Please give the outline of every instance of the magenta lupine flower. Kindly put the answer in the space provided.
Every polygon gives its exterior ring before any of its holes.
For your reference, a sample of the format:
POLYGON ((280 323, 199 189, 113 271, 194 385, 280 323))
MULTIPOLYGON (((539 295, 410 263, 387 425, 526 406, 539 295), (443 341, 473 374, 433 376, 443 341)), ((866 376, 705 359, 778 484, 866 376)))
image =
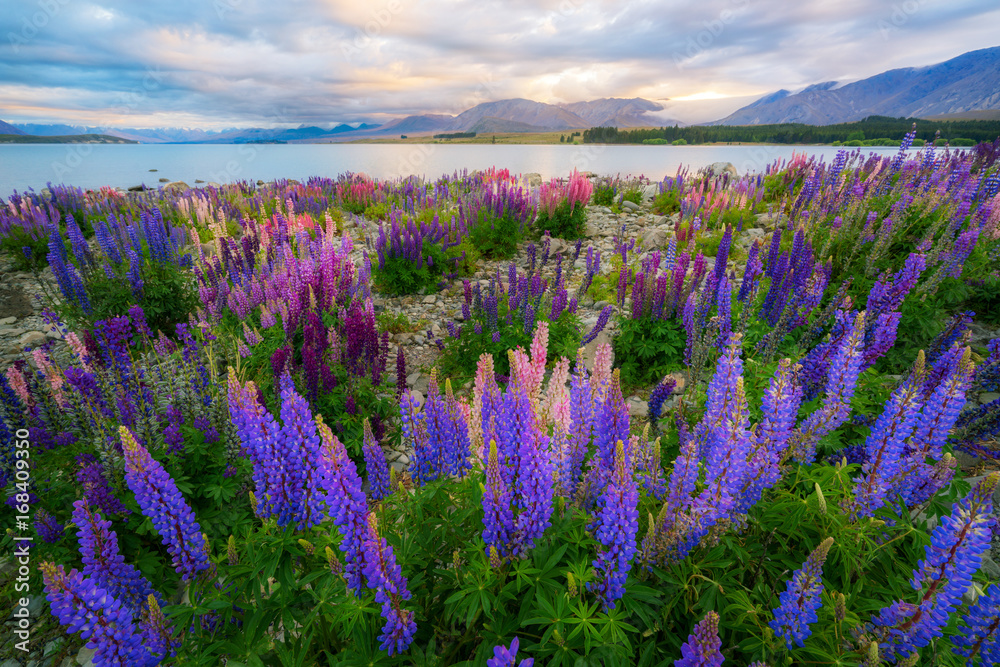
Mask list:
POLYGON ((965 624, 960 627, 961 634, 952 638, 955 653, 969 659, 969 665, 978 656, 983 666, 1000 664, 1000 592, 1000 584, 992 583, 963 618, 965 624))
POLYGON ((724 658, 721 652, 721 640, 718 634, 719 615, 715 612, 711 611, 706 614, 705 618, 696 625, 687 642, 681 646, 682 657, 674 662, 674 667, 719 667, 723 664, 724 658))
POLYGON ((125 458, 125 478, 144 514, 149 517, 172 557, 174 567, 186 582, 209 568, 205 539, 192 511, 183 498, 176 485, 160 463, 152 458, 148 451, 138 443, 126 427, 121 426, 119 431, 125 458))
POLYGON ((792 649, 794 644, 801 647, 811 633, 810 624, 818 621, 816 610, 821 604, 820 596, 823 590, 822 575, 822 568, 829 551, 833 544, 835 538, 829 537, 813 550, 801 568, 794 573, 785 590, 779 596, 780 606, 774 610, 774 618, 769 624, 777 636, 785 639, 788 649, 792 649))
POLYGON ((953 506, 952 514, 944 518, 931 534, 931 544, 925 547, 925 557, 914 571, 911 586, 923 595, 914 603, 898 600, 882 610, 871 619, 880 648, 899 658, 906 658, 939 637, 950 616, 961 603, 961 597, 972 583, 972 576, 980 567, 982 554, 989 548, 992 528, 995 522, 992 513, 992 496, 1000 477, 1000 473, 992 473, 976 485, 968 496, 953 506))
POLYGON ((363 451, 366 469, 368 472, 371 497, 374 502, 379 502, 391 493, 390 484, 390 476, 387 462, 381 446, 375 438, 368 419, 366 418, 363 423, 363 451))
MULTIPOLYGON (((519 646, 519 638, 515 636, 508 647, 501 644, 494 647, 493 652, 494 657, 487 660, 487 667, 514 667, 519 646)), ((517 667, 533 667, 533 658, 524 658, 517 667)))
POLYGON ((382 615, 386 622, 378 639, 382 642, 380 648, 392 656, 407 650, 417 629, 413 611, 401 608, 402 602, 411 599, 411 594, 406 587, 407 581, 402 575, 391 546, 388 545, 385 539, 378 536, 373 514, 369 517, 367 537, 364 545, 365 551, 365 572, 368 587, 376 590, 376 601, 382 604, 382 615))
POLYGON ((317 427, 322 439, 323 448, 324 480, 327 508, 342 537, 340 548, 345 554, 345 575, 348 587, 360 596, 363 586, 362 575, 365 562, 364 543, 368 536, 367 515, 367 502, 362 491, 362 484, 355 465, 350 459, 344 446, 332 433, 327 425, 317 418, 317 427))
POLYGON ((594 591, 606 610, 615 608, 615 604, 625 593, 624 585, 636 551, 636 538, 638 531, 638 490, 631 470, 627 463, 624 443, 620 439, 616 445, 614 461, 607 484, 598 498, 597 525, 594 536, 602 545, 593 564, 599 580, 588 584, 588 588, 594 591))
POLYGON ((119 667, 152 667, 160 663, 159 656, 153 656, 143 647, 141 635, 137 633, 131 612, 105 590, 98 587, 77 570, 71 570, 67 575, 62 565, 43 563, 38 567, 42 571, 46 594, 53 614, 63 625, 68 626, 68 633, 79 633, 84 640, 89 640, 87 647, 95 651, 94 659, 95 664, 119 667))
POLYGON ((90 577, 95 586, 104 589, 113 597, 121 601, 136 616, 146 603, 149 595, 155 595, 158 600, 159 595, 144 576, 133 566, 126 563, 119 549, 116 532, 110 530, 112 524, 90 508, 85 498, 74 502, 73 522, 76 526, 84 568, 83 574, 90 577))

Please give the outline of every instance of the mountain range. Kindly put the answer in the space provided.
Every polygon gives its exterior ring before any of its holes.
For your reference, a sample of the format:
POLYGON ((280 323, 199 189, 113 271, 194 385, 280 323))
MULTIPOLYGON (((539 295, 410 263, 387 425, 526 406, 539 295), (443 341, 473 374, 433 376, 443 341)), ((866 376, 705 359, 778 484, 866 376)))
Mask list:
POLYGON ((814 84, 797 93, 781 90, 769 94, 710 125, 749 125, 783 123, 798 123, 824 125, 861 120, 872 115, 922 118, 955 116, 967 116, 972 112, 1000 109, 1000 46, 969 52, 945 62, 923 67, 895 69, 845 85, 833 81, 814 84))
MULTIPOLYGON (((610 125, 620 128, 681 125, 661 103, 641 98, 607 98, 572 103, 552 104, 517 98, 480 103, 458 114, 426 114, 406 116, 383 123, 340 124, 327 128, 303 125, 297 128, 237 128, 219 131, 179 128, 99 128, 64 125, 10 124, 0 121, 0 134, 21 134, 47 136, 102 133, 145 143, 220 143, 275 142, 307 143, 345 141, 353 139, 458 132, 499 133, 577 130, 610 125)), ((796 92, 782 89, 763 96, 709 125, 753 125, 791 122, 818 125, 857 121, 873 115, 943 119, 952 118, 991 118, 1000 110, 1000 46, 969 52, 947 61, 926 67, 894 69, 848 84, 832 81, 816 83, 796 92)))

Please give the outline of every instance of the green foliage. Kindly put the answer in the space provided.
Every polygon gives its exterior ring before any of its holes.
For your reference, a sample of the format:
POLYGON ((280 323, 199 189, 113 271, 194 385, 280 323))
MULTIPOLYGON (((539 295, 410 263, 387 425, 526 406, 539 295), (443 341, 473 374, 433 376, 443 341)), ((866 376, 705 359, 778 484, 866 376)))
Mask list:
POLYGON ((423 246, 424 258, 420 266, 405 257, 398 256, 392 257, 386 255, 382 268, 372 266, 372 276, 375 286, 380 292, 390 295, 401 295, 418 293, 422 290, 429 292, 439 291, 441 277, 447 266, 445 254, 438 245, 428 243, 423 246), (428 262, 428 256, 434 260, 432 264, 428 262))
POLYGON ((666 139, 660 138, 654 138, 650 139, 644 139, 641 144, 648 145, 667 145, 670 143, 666 139))
POLYGON ((680 146, 687 145, 688 141, 683 138, 679 138, 681 139, 676 139, 671 142, 670 141, 671 145, 680 146))
POLYGON ((659 319, 645 318, 637 320, 622 317, 619 321, 619 333, 614 337, 612 342, 616 363, 621 369, 621 380, 623 387, 636 387, 657 383, 665 374, 682 368, 685 345, 685 336, 681 323, 674 319, 659 319))
POLYGON ((617 191, 617 186, 616 179, 606 177, 598 179, 594 182, 594 188, 591 197, 591 204, 597 206, 610 206, 615 203, 617 191))
POLYGON ((35 267, 47 265, 48 238, 37 238, 27 232, 21 227, 14 225, 5 236, 0 237, 0 252, 4 252, 13 260, 15 270, 25 271, 35 267), (31 257, 30 261, 23 251, 24 246, 31 249, 31 257))
POLYGON ((384 310, 376 315, 376 320, 380 331, 385 331, 391 334, 396 334, 405 332, 416 331, 417 325, 411 322, 406 314, 402 312, 396 312, 384 310))
POLYGON ((678 190, 671 188, 657 195, 654 199, 652 207, 653 211, 659 215, 666 216, 672 215, 680 210, 680 194, 678 190))
MULTIPOLYGON (((525 334, 523 324, 516 317, 509 326, 506 320, 508 310, 506 296, 498 307, 498 320, 499 340, 494 342, 485 322, 481 322, 483 334, 475 334, 474 322, 465 322, 459 338, 446 337, 445 347, 438 361, 441 378, 451 377, 458 385, 474 377, 478 360, 482 354, 492 354, 494 359, 494 370, 497 375, 510 376, 510 369, 507 351, 521 347, 527 350, 530 346, 534 331, 525 334)), ((549 321, 549 339, 547 360, 552 363, 562 355, 574 359, 582 337, 578 317, 564 310, 557 321, 549 321)), ((541 313, 538 320, 547 319, 541 313)))
POLYGON ((563 200, 555 209, 551 219, 546 210, 540 208, 535 226, 538 234, 543 234, 547 230, 551 233, 551 237, 573 240, 586 236, 586 207, 578 205, 571 209, 570 202, 563 200))
POLYGON ((479 218, 469 231, 468 237, 474 247, 478 249, 482 256, 491 259, 509 259, 515 256, 518 245, 523 238, 523 230, 520 221, 510 215, 505 215, 497 218, 486 209, 482 208, 479 213, 479 218))
POLYGON ((131 306, 137 304, 142 307, 149 325, 153 332, 161 331, 172 336, 176 324, 187 321, 188 315, 198 307, 199 303, 193 277, 190 272, 172 263, 157 263, 146 261, 142 268, 143 287, 140 298, 136 297, 126 276, 127 268, 124 264, 116 269, 110 277, 101 270, 94 269, 84 272, 83 278, 93 312, 87 315, 77 304, 65 302, 58 303, 55 308, 64 321, 74 325, 89 326, 95 321, 126 314, 131 306))
POLYGON ((390 206, 387 202, 371 203, 364 209, 363 214, 364 217, 369 220, 377 220, 384 221, 389 218, 390 210, 390 206))

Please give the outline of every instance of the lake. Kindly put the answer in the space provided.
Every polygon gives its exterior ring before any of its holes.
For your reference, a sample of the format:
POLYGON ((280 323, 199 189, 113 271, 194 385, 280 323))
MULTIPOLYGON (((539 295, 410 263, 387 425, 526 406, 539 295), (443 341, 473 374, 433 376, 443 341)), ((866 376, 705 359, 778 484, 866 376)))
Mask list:
MULTIPOLYGON (((15 190, 40 189, 49 182, 91 188, 102 186, 127 187, 142 184, 157 187, 160 178, 184 181, 193 186, 196 180, 222 182, 284 178, 303 179, 310 176, 334 176, 346 172, 363 172, 382 179, 415 173, 433 178, 465 169, 506 168, 513 173, 538 172, 545 178, 569 174, 572 168, 601 174, 642 175, 657 180, 676 173, 681 164, 694 170, 717 161, 732 162, 740 172, 759 171, 774 160, 790 158, 794 152, 823 156, 829 163, 840 149, 828 146, 757 145, 731 146, 514 145, 452 144, 251 144, 229 145, 167 144, 111 145, 65 144, 0 144, 0 196, 6 197, 15 190)), ((893 154, 898 149, 892 147, 862 148, 865 153, 893 154)))

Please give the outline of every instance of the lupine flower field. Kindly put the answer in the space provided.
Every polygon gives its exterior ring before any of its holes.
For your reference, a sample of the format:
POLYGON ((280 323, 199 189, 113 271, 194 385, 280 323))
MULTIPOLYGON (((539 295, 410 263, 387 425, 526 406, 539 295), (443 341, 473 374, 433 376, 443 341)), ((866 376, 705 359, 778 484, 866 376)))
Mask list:
POLYGON ((961 151, 932 146, 910 151, 909 135, 894 158, 843 151, 829 164, 804 156, 744 175, 681 172, 660 182, 573 173, 538 186, 503 170, 384 181, 361 175, 132 194, 61 187, 14 195, 0 205, 0 247, 22 270, 52 277, 53 289, 39 296, 59 340, 25 351, 0 374, 0 486, 4 487, 3 555, 31 534, 27 589, 16 589, 16 568, 0 575, 5 600, 38 596, 29 650, 40 666, 78 657, 95 665, 382 665, 569 666, 1000 665, 1000 570, 993 561, 1000 471, 1000 339, 980 335, 1000 328, 1000 141, 961 151), (374 305, 382 295, 437 296, 444 302, 426 393, 407 386, 415 362, 389 331, 396 315, 374 305), (617 234, 603 257, 587 225, 599 205, 622 217, 644 206, 661 217, 659 233, 617 234))

